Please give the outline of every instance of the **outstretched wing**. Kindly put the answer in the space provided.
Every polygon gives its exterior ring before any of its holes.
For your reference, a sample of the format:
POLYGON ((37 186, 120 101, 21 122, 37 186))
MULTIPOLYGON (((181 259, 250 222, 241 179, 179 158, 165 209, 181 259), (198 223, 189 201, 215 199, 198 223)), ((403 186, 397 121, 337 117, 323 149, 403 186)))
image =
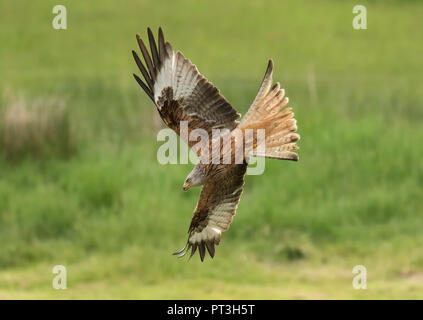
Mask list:
POLYGON ((236 212, 242 191, 247 164, 236 164, 226 167, 224 174, 213 172, 208 173, 211 175, 215 174, 215 178, 203 186, 189 229, 188 241, 185 247, 179 251, 174 253, 180 257, 184 256, 191 248, 191 253, 190 257, 192 257, 198 248, 201 261, 204 260, 206 248, 213 259, 215 252, 215 245, 219 244, 222 232, 228 229, 236 212))
MULTIPOLYGON (((151 57, 139 35, 136 36, 147 68, 143 65, 136 52, 132 51, 135 61, 144 77, 145 83, 134 73, 134 78, 155 104, 161 117, 167 125, 182 137, 180 133, 181 121, 187 121, 188 133, 182 138, 187 138, 192 130, 200 128, 206 130, 209 135, 212 128, 226 128, 231 130, 237 126, 237 120, 240 116, 236 111, 210 82, 200 74, 196 66, 183 56, 179 51, 175 53, 169 43, 164 41, 163 31, 159 27, 158 42, 158 48, 150 28, 148 28, 148 35, 151 52, 151 57)), ((186 141, 191 148, 197 141, 186 141)))

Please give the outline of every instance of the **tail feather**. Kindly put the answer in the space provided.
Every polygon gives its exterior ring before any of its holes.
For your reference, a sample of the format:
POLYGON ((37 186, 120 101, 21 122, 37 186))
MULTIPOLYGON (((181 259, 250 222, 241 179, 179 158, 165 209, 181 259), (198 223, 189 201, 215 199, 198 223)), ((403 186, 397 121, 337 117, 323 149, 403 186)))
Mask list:
POLYGON ((267 141, 266 142, 266 149, 270 149, 275 148, 281 146, 293 144, 294 145, 300 138, 299 134, 294 133, 283 136, 276 136, 278 137, 273 136, 267 141))
POLYGON ((292 151, 298 150, 296 143, 300 138, 300 135, 296 133, 297 127, 292 108, 285 108, 289 100, 285 95, 284 89, 281 89, 279 83, 272 85, 273 64, 272 60, 270 60, 261 86, 257 95, 246 115, 242 119, 238 127, 243 130, 248 129, 252 129, 256 130, 261 129, 265 130, 264 152, 259 150, 258 145, 263 142, 258 141, 256 135, 253 139, 252 148, 249 152, 249 156, 264 157, 268 158, 298 161, 298 155, 292 151))

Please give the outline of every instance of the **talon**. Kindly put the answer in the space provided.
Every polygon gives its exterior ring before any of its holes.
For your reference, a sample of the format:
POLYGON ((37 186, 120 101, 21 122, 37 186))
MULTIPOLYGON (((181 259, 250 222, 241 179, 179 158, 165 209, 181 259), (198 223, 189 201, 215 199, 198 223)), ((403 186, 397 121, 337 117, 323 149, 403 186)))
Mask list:
POLYGON ((186 256, 184 255, 188 252, 186 251, 183 252, 183 253, 177 256, 177 258, 182 258, 184 256, 186 256))
POLYGON ((173 253, 173 255, 178 255, 183 252, 186 248, 188 244, 186 244, 183 248, 178 251, 173 253))

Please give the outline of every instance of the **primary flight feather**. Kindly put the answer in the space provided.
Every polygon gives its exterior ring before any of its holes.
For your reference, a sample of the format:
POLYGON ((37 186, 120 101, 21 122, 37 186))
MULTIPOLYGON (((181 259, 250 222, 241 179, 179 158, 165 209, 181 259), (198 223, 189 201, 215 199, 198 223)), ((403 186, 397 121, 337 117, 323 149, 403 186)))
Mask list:
POLYGON ((273 62, 270 60, 263 80, 257 95, 245 116, 239 121, 240 115, 205 77, 201 75, 196 67, 178 51, 174 51, 169 43, 165 41, 161 27, 159 28, 157 44, 150 29, 148 27, 149 52, 141 38, 137 34, 137 40, 144 60, 144 64, 135 51, 131 51, 144 80, 134 74, 134 78, 156 106, 161 117, 168 127, 184 138, 186 143, 197 152, 200 160, 184 181, 184 191, 194 186, 202 186, 199 200, 195 209, 188 232, 188 241, 184 248, 174 254, 181 257, 190 251, 191 258, 197 250, 203 262, 207 250, 213 259, 215 252, 215 245, 219 244, 222 232, 228 229, 235 214, 242 192, 249 156, 298 161, 298 155, 292 151, 298 150, 296 143, 301 137, 294 131, 298 129, 291 108, 284 108, 289 101, 278 83, 272 85, 273 62), (207 144, 201 148, 202 141, 187 139, 193 131, 202 129, 210 139, 206 139, 207 144), (181 134, 181 124, 184 120, 187 125, 187 134, 181 134), (264 130, 265 134, 263 139, 257 134, 257 130, 264 130), (244 142, 240 148, 236 142, 239 137, 244 142), (222 132, 216 137, 211 134, 218 129, 222 132), (247 134, 252 129, 253 135, 247 134), (205 147, 208 152, 203 152, 205 147))

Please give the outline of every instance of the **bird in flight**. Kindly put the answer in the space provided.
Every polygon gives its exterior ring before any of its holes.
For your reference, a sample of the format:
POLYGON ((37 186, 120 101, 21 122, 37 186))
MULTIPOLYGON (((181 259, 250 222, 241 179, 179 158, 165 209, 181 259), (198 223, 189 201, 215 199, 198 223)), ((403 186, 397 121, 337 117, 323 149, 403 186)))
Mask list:
POLYGON ((184 248, 175 253, 179 258, 190 252, 190 258, 198 250, 202 262, 207 251, 213 259, 215 252, 215 245, 219 244, 222 232, 228 229, 236 212, 243 189, 245 174, 250 156, 286 160, 298 161, 298 155, 292 151, 298 150, 296 143, 301 137, 296 133, 297 127, 292 109, 287 107, 288 99, 278 83, 272 84, 273 60, 269 61, 265 75, 255 99, 244 117, 239 121, 240 115, 220 93, 218 89, 199 72, 196 66, 179 51, 175 52, 165 39, 161 27, 158 32, 158 42, 156 43, 152 31, 148 28, 149 51, 138 34, 137 41, 144 59, 144 65, 135 51, 131 51, 144 80, 134 74, 134 78, 153 102, 166 125, 180 135, 185 141, 198 155, 199 161, 188 175, 183 186, 184 191, 195 186, 203 186, 188 231, 188 240, 184 248), (196 130, 201 131, 196 140, 188 138, 196 130), (187 124, 187 135, 181 132, 183 123, 187 124), (264 134, 258 134, 261 129, 264 134))

